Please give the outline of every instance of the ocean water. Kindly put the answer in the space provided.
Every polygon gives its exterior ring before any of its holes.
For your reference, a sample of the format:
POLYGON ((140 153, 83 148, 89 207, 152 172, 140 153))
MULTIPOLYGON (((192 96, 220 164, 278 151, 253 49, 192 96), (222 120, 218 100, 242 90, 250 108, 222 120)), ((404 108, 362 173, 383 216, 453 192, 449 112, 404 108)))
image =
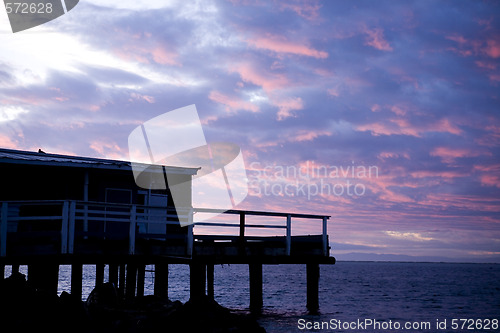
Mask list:
MULTIPOLYGON (((263 265, 263 311, 258 321, 269 332, 474 332, 500 332, 500 264, 420 263, 370 262, 339 262, 334 266, 325 265, 320 267, 320 315, 308 315, 306 308, 306 265, 263 265)), ((225 265, 215 267, 214 293, 216 301, 229 308, 244 312, 248 312, 249 296, 248 265, 225 265)), ((186 302, 189 298, 189 270, 187 265, 169 265, 169 298, 186 302)), ((95 270, 94 266, 84 266, 83 298, 91 292, 94 284, 95 270)), ((70 266, 61 266, 59 289, 70 291, 70 266)), ((145 294, 153 294, 154 272, 146 272, 145 294)))

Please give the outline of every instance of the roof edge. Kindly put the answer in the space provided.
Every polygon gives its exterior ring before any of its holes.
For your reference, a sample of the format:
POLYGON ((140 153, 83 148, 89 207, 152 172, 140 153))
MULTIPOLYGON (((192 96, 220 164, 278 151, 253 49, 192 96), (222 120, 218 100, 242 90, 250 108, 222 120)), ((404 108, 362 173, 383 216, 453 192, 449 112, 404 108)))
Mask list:
MULTIPOLYGON (((79 156, 57 154, 19 150, 14 149, 0 148, 0 163, 12 163, 40 165, 61 166, 88 168, 132 170, 132 163, 136 163, 135 162, 119 160, 79 156)), ((166 172, 195 175, 201 167, 187 167, 137 163, 143 165, 164 167, 168 171, 166 172)))

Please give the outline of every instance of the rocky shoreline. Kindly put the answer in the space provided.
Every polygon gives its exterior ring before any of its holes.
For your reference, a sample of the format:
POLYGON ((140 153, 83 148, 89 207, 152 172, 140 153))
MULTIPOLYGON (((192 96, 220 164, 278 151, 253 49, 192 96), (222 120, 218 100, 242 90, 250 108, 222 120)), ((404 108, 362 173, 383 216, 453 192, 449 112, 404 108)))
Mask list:
POLYGON ((251 315, 235 313, 207 297, 195 301, 191 300, 185 303, 160 298, 152 295, 140 297, 126 301, 120 300, 113 285, 106 283, 94 289, 85 302, 65 292, 59 296, 48 294, 42 290, 37 290, 31 287, 22 273, 16 273, 0 282, 0 307, 2 332, 32 332, 43 331, 47 332, 110 333, 194 332, 221 333, 230 332, 235 333, 266 332, 251 315))

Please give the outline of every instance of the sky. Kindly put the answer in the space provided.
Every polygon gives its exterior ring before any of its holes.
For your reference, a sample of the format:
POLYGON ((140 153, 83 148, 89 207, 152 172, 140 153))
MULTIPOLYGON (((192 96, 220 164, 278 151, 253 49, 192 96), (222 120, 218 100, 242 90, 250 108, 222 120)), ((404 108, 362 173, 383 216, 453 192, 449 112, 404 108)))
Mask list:
MULTIPOLYGON (((128 135, 141 124, 168 111, 195 104, 208 142, 230 142, 240 146, 249 180, 249 195, 235 208, 330 215, 328 227, 332 253, 338 259, 390 259, 500 262, 500 3, 493 1, 273 1, 247 0, 215 1, 140 1, 83 0, 72 10, 52 22, 13 34, 5 11, 0 10, 0 147, 25 150, 128 160, 128 135)), ((293 234, 321 234, 320 222, 293 220, 293 234)))

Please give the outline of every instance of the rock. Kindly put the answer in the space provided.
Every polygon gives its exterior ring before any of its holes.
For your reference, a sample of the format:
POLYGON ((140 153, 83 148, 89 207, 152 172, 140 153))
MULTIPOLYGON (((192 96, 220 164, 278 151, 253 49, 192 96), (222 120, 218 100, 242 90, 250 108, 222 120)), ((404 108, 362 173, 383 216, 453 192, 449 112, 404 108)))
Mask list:
POLYGON ((0 282, 0 311, 2 319, 2 331, 23 332, 47 331, 53 333, 66 332, 89 333, 144 333, 167 332, 246 333, 265 332, 251 316, 236 314, 207 297, 194 301, 190 300, 184 304, 180 302, 154 296, 142 296, 126 302, 119 299, 114 285, 107 283, 94 289, 89 296, 86 302, 82 302, 80 298, 64 292, 58 297, 30 287, 24 275, 16 274, 0 282))
POLYGON ((118 297, 116 289, 113 283, 105 283, 101 285, 94 288, 88 297, 86 302, 88 306, 104 306, 113 307, 118 304, 118 297))

